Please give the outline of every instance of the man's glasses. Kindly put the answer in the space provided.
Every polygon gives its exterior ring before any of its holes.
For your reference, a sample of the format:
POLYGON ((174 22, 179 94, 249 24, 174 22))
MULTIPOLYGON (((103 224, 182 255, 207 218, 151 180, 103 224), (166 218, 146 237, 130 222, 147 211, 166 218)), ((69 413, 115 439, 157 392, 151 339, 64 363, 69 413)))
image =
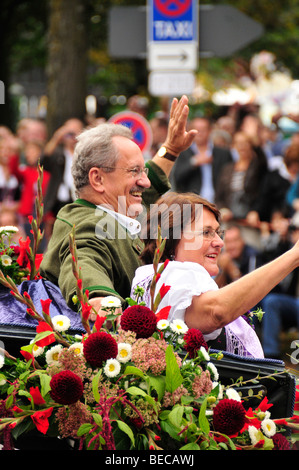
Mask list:
POLYGON ((224 239, 225 233, 225 231, 221 229, 216 229, 216 230, 211 228, 207 228, 201 231, 184 231, 184 233, 187 233, 199 235, 203 237, 205 239, 213 240, 215 238, 215 234, 216 235, 222 239, 224 239))
POLYGON ((126 171, 126 172, 131 174, 133 178, 141 178, 143 174, 144 173, 147 177, 148 175, 149 169, 146 167, 141 168, 141 167, 128 168, 118 167, 108 167, 104 166, 106 167, 101 167, 106 169, 115 170, 120 169, 126 171))

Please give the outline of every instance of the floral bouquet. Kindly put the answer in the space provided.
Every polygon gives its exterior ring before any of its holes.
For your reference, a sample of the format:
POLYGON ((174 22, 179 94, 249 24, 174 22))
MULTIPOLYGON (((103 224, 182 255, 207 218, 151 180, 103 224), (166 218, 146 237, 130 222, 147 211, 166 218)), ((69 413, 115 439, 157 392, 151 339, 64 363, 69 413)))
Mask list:
MULTIPOLYGON (((220 351, 211 353, 200 330, 190 328, 182 321, 167 322, 168 308, 159 310, 159 303, 169 288, 164 284, 156 297, 153 293, 157 280, 167 263, 159 263, 164 243, 158 244, 154 264, 155 273, 152 284, 152 304, 150 309, 142 301, 143 290, 137 287, 134 299, 127 299, 128 307, 119 315, 119 299, 108 296, 102 308, 107 315, 99 317, 89 303, 89 292, 83 289, 73 229, 70 235, 70 248, 77 291, 74 301, 78 306, 85 333, 73 336, 68 333, 70 326, 68 318, 64 315, 50 316, 51 300, 41 298, 42 314, 38 314, 29 294, 21 295, 10 277, 1 280, 20 301, 27 305, 27 311, 36 321, 36 336, 30 343, 21 347, 21 358, 12 357, 5 349, 0 350, 0 442, 3 449, 21 449, 22 437, 36 435, 54 439, 58 443, 64 442, 79 450, 176 450, 185 451, 208 450, 248 450, 252 449, 283 450, 292 448, 297 441, 298 418, 295 412, 293 417, 279 420, 271 419, 271 404, 265 396, 256 408, 246 406, 246 402, 254 393, 254 386, 247 396, 239 394, 238 387, 245 384, 241 376, 236 383, 222 386, 215 362, 223 357, 220 351), (95 315, 95 321, 91 321, 91 314, 95 315)), ((257 376, 251 385, 259 381, 257 376)))

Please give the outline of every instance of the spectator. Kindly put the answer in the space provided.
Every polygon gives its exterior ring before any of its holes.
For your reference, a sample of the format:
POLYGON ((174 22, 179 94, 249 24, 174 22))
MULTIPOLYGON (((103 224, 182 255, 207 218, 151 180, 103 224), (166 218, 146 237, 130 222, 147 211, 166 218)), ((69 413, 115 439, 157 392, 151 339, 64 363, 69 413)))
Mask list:
MULTIPOLYGON (((272 290, 262 301, 262 307, 265 312, 262 324, 262 340, 264 352, 266 357, 277 358, 281 358, 281 351, 279 338, 280 334, 284 329, 288 329, 293 326, 298 329, 299 325, 299 269, 297 268, 292 272, 278 285, 279 289, 272 290)), ((299 221, 297 216, 292 219, 289 229, 290 241, 289 246, 293 246, 299 239, 299 221)))
MULTIPOLYGON (((20 166, 16 169, 15 174, 19 181, 21 186, 20 203, 18 209, 18 213, 20 216, 20 222, 26 234, 30 237, 31 235, 31 226, 29 222, 28 217, 35 214, 35 200, 37 192, 37 185, 38 173, 37 166, 42 154, 43 148, 43 144, 38 141, 29 141, 24 148, 25 164, 20 166)), ((50 176, 48 172, 44 171, 43 174, 42 188, 43 194, 45 194, 50 176)))
POLYGON ((255 207, 257 212, 256 217, 263 222, 270 222, 272 215, 278 211, 283 212, 287 217, 291 217, 296 209, 295 194, 296 180, 299 174, 299 145, 291 145, 287 148, 283 158, 277 157, 272 157, 272 168, 266 173, 259 199, 255 207), (276 169, 273 163, 276 161, 276 169))
POLYGON ((11 161, 15 154, 15 149, 12 149, 10 139, 1 139, 0 142, 0 207, 2 211, 6 207, 11 209, 17 211, 19 202, 20 195, 19 184, 17 178, 12 174, 11 167, 11 161))
POLYGON ((66 204, 72 202, 75 198, 73 182, 71 172, 72 159, 76 142, 76 137, 83 131, 83 123, 77 119, 70 119, 65 122, 63 126, 57 130, 45 146, 41 162, 43 169, 51 174, 44 200, 44 211, 46 219, 47 229, 47 233, 51 234, 51 228, 58 211, 66 204))
POLYGON ((246 243, 240 227, 236 225, 232 225, 225 231, 224 245, 224 249, 219 258, 219 265, 220 271, 216 279, 217 284, 220 287, 229 283, 254 270, 262 264, 259 251, 246 243))
POLYGON ((162 112, 160 113, 156 113, 156 114, 149 122, 150 125, 152 130, 152 137, 153 137, 151 149, 151 157, 153 157, 154 156, 165 141, 167 135, 168 125, 168 119, 162 112))
POLYGON ((174 166, 171 177, 171 181, 173 184, 173 189, 179 192, 193 192, 201 195, 213 203, 216 187, 217 187, 220 173, 223 166, 232 161, 231 150, 213 145, 211 138, 212 124, 208 118, 204 117, 196 117, 191 122, 191 128, 197 130, 197 134, 191 147, 181 154, 174 166))
POLYGON ((250 219, 246 220, 250 212, 255 210, 255 205, 259 199, 259 196, 267 168, 267 163, 265 157, 256 153, 249 137, 243 132, 238 132, 234 135, 233 142, 233 146, 238 153, 238 157, 237 161, 227 164, 223 167, 217 183, 215 198, 215 203, 221 209, 223 222, 236 221, 244 221, 252 225, 250 219))

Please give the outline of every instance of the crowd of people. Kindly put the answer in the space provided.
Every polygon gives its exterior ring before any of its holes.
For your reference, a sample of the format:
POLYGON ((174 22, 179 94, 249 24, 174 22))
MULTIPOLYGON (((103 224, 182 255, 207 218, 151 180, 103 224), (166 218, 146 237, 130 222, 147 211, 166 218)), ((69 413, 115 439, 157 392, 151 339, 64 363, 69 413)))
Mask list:
MULTIPOLYGON (((71 118, 49 138, 44 121, 36 119, 21 119, 15 133, 0 125, 0 226, 17 225, 24 236, 30 236, 29 216, 34 214, 38 161, 43 167, 44 222, 45 238, 41 248, 45 253, 42 274, 59 287, 69 305, 74 290, 70 276, 70 266, 66 255, 69 227, 61 222, 54 227, 57 213, 64 211, 60 219, 75 221, 78 225, 85 220, 85 226, 79 230, 78 241, 86 268, 87 287, 93 286, 90 300, 96 308, 100 309, 101 298, 109 292, 124 298, 129 294, 131 283, 139 263, 135 258, 142 252, 142 245, 113 241, 108 253, 114 252, 113 263, 103 248, 86 243, 88 232, 94 229, 96 221, 89 224, 86 217, 87 211, 91 220, 96 207, 109 203, 115 212, 120 212, 113 202, 113 195, 131 198, 134 205, 140 204, 142 192, 147 195, 149 204, 171 189, 177 194, 194 193, 217 206, 222 227, 227 231, 217 255, 219 269, 212 272, 213 279, 220 290, 292 250, 299 238, 299 133, 286 137, 277 126, 264 126, 257 113, 248 113, 241 119, 228 111, 225 116, 212 120, 206 116, 195 116, 189 121, 187 105, 183 99, 173 105, 168 115, 162 111, 149 120, 153 135, 152 147, 145 157, 128 143, 129 134, 110 134, 111 126, 104 121, 83 123, 76 118, 71 118), (118 159, 107 158, 99 164, 95 162, 97 148, 108 149, 108 142, 104 139, 105 135, 114 140, 122 151, 123 166, 118 168, 123 171, 134 155, 137 179, 128 187, 114 175, 118 159), (156 153, 163 144, 167 147, 171 158, 159 158, 156 153), (98 264, 106 264, 101 273, 97 268, 98 264), (96 265, 90 264, 90 256, 96 265), (87 159, 85 164, 82 155, 87 159)), ((281 357, 279 335, 283 328, 298 328, 299 316, 299 268, 291 264, 289 271, 284 269, 282 278, 276 277, 260 295, 251 297, 251 307, 261 306, 266 313, 259 333, 265 356, 281 357)), ((228 316, 235 321, 241 312, 237 314, 228 316)), ((215 331, 224 325, 220 321, 215 331)))

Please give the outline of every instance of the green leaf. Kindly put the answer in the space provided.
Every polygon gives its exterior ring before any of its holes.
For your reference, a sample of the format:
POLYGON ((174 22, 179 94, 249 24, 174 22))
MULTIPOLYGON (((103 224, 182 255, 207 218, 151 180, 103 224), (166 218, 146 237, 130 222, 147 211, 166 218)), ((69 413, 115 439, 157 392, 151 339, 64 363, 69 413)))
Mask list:
POLYGON ((92 381, 92 389, 93 395, 95 399, 96 402, 99 402, 100 400, 100 395, 98 391, 98 387, 100 378, 102 373, 101 369, 94 377, 92 381))
POLYGON ((45 397, 47 393, 51 390, 50 384, 51 378, 49 375, 45 374, 40 374, 41 392, 42 396, 45 397))
POLYGON ((208 420, 206 416, 207 399, 206 397, 201 406, 198 420, 200 429, 207 435, 210 431, 210 426, 208 420))
POLYGON ((145 378, 144 374, 141 370, 136 367, 132 366, 127 366, 124 372, 124 375, 135 375, 144 379, 145 378))
POLYGON ((93 425, 88 423, 84 423, 86 424, 81 425, 78 430, 77 433, 77 434, 79 437, 84 435, 85 434, 86 434, 92 429, 93 425))
POLYGON ((177 363, 177 361, 171 345, 168 345, 166 351, 166 356, 165 354, 166 362, 166 380, 165 384, 166 386, 166 390, 171 393, 172 393, 182 384, 183 380, 183 378, 180 372, 180 369, 177 363))
POLYGON ((126 391, 132 395, 140 395, 144 397, 146 396, 146 392, 143 390, 135 386, 130 386, 132 387, 129 387, 126 391))
POLYGON ((180 451, 183 450, 188 450, 192 451, 193 450, 197 451, 201 449, 200 448, 198 444, 194 442, 190 442, 192 443, 189 443, 179 449, 180 451))
POLYGON ((133 433, 131 429, 125 422, 118 420, 116 420, 116 421, 118 425, 119 429, 128 435, 133 445, 135 444, 135 441, 133 433))
POLYGON ((92 413, 93 418, 96 424, 101 428, 102 426, 102 419, 101 415, 100 415, 96 413, 92 413))
POLYGON ((184 407, 180 405, 175 405, 169 414, 168 417, 170 423, 179 428, 180 428, 182 421, 184 411, 184 407))
POLYGON ((150 376, 149 375, 148 380, 150 387, 156 391, 158 396, 158 401, 160 402, 162 399, 164 395, 165 389, 165 378, 162 376, 156 377, 158 376, 150 376))

